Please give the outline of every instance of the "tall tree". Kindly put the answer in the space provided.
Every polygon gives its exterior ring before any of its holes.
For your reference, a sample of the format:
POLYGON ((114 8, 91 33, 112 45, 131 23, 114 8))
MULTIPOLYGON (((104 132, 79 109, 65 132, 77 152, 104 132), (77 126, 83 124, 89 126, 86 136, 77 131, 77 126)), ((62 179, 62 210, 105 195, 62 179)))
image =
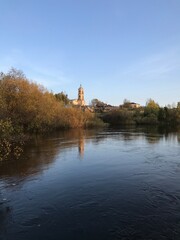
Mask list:
POLYGON ((56 99, 59 101, 64 103, 64 105, 68 105, 70 101, 68 97, 68 95, 63 92, 59 92, 61 93, 55 94, 56 99))

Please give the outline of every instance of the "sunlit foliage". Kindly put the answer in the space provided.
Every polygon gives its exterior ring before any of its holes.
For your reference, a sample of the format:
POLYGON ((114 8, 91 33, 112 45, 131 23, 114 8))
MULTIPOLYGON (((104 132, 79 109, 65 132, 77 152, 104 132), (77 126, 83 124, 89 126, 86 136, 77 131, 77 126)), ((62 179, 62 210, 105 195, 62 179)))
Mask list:
POLYGON ((93 114, 84 112, 79 109, 71 107, 64 107, 64 103, 68 103, 67 95, 63 93, 58 94, 54 95, 54 94, 48 91, 44 87, 33 82, 28 81, 22 72, 13 69, 2 76, 0 80, 0 119, 10 119, 16 125, 20 125, 23 129, 27 131, 38 132, 49 130, 55 128, 67 128, 82 127, 86 125, 88 120, 93 117, 93 114))
POLYGON ((7 74, 1 73, 0 76, 0 132, 1 136, 0 141, 0 160, 3 155, 7 157, 14 154, 18 156, 21 150, 16 147, 14 140, 20 143, 19 139, 20 133, 43 132, 51 131, 51 130, 63 128, 75 128, 92 126, 92 121, 96 122, 94 113, 84 112, 80 109, 67 106, 69 101, 67 95, 62 93, 54 95, 42 86, 28 80, 22 72, 12 68, 7 74))

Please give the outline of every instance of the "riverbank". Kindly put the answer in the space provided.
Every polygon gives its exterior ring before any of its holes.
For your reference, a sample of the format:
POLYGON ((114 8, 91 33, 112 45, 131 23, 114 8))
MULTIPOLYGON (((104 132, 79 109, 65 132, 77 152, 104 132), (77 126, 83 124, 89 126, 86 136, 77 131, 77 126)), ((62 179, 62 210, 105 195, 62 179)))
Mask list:
POLYGON ((180 125, 180 104, 176 107, 161 107, 150 98, 145 107, 134 109, 126 108, 127 104, 108 112, 104 112, 100 113, 92 112, 87 109, 71 105, 67 96, 62 92, 58 94, 54 94, 43 87, 27 79, 23 72, 12 69, 6 74, 2 73, 0 76, 0 161, 1 161, 13 158, 17 159, 22 155, 24 145, 28 139, 33 134, 43 134, 54 131, 67 129, 82 128, 90 128, 103 127, 107 125, 114 126, 137 125, 162 126, 175 127, 180 125))
POLYGON ((89 128, 105 125, 94 113, 83 111, 79 108, 74 108, 72 105, 68 104, 68 99, 60 98, 57 95, 50 92, 41 85, 39 85, 27 79, 23 73, 12 68, 7 74, 1 74, 0 77, 0 161, 10 158, 19 158, 23 150, 23 146, 29 135, 36 133, 37 134, 42 134, 61 129, 80 128, 89 128))
POLYGON ((136 109, 121 108, 105 113, 101 113, 100 116, 101 119, 112 126, 129 125, 140 125, 153 126, 176 127, 180 126, 180 107, 159 107, 158 103, 156 106, 148 104, 144 107, 143 107, 136 109))

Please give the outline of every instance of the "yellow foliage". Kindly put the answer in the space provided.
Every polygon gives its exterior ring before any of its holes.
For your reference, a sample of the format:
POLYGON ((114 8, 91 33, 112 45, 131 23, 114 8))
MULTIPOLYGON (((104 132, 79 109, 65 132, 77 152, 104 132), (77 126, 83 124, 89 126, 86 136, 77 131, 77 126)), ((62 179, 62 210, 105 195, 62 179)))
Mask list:
POLYGON ((28 81, 24 75, 20 72, 13 69, 8 74, 3 76, 0 80, 0 105, 1 119, 11 119, 14 125, 22 126, 25 131, 33 131, 37 132, 48 131, 55 128, 74 128, 87 126, 88 124, 95 116, 91 113, 84 112, 80 109, 78 109, 71 107, 65 107, 53 94, 49 92, 42 86, 32 82, 28 81))
POLYGON ((12 158, 19 158, 23 150, 23 141, 25 137, 23 133, 32 132, 43 132, 61 128, 77 128, 91 126, 96 122, 95 114, 84 112, 80 109, 64 106, 63 102, 58 100, 58 97, 49 92, 42 86, 28 80, 23 73, 12 68, 7 74, 1 74, 0 77, 0 161, 12 158))

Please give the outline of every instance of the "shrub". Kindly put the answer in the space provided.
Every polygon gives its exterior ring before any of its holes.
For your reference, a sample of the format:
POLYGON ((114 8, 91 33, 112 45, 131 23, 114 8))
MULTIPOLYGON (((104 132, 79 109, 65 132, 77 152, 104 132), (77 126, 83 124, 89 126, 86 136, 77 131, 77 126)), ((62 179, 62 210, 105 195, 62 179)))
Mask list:
POLYGON ((15 128, 10 120, 6 119, 8 120, 0 120, 0 161, 9 159, 10 158, 18 159, 23 151, 24 137, 24 136, 21 129, 18 127, 15 128))

